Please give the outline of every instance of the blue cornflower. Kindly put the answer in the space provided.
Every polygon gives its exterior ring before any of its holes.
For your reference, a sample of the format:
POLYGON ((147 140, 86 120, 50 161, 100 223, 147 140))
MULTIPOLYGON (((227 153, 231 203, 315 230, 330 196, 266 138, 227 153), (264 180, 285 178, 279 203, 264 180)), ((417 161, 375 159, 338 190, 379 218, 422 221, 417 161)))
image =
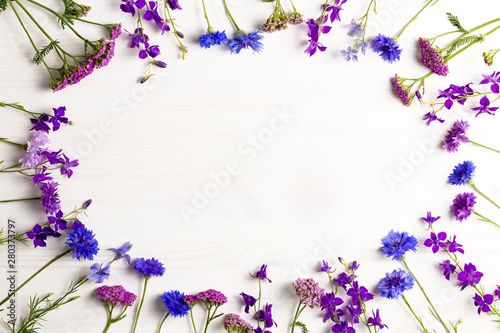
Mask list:
POLYGON ((90 268, 91 273, 86 277, 89 279, 95 279, 97 284, 98 283, 102 283, 109 278, 110 274, 110 270, 111 266, 109 264, 103 267, 102 266, 102 265, 98 263, 94 263, 90 268))
POLYGON ((383 245, 381 248, 382 252, 389 257, 392 257, 392 259, 403 259, 405 253, 411 250, 415 252, 418 245, 418 241, 415 237, 410 235, 406 232, 396 232, 392 230, 382 240, 383 245))
POLYGON ((172 290, 168 292, 164 292, 161 298, 162 301, 166 307, 166 311, 167 311, 174 317, 184 317, 189 311, 191 307, 187 304, 183 298, 185 294, 176 290, 172 290))
POLYGON ((126 253, 131 250, 132 246, 132 245, 129 240, 127 243, 125 243, 122 247, 115 249, 117 248, 110 248, 109 250, 115 253, 117 253, 116 254, 113 260, 115 261, 120 259, 123 258, 129 264, 130 264, 131 258, 129 254, 126 253))
POLYGON ((215 31, 213 35, 215 41, 214 43, 218 45, 224 45, 226 44, 228 40, 226 35, 225 30, 223 31, 215 31))
POLYGON ((412 289, 414 284, 414 279, 411 273, 407 272, 402 269, 398 269, 400 270, 395 270, 391 273, 386 273, 386 277, 382 278, 380 282, 378 287, 380 291, 380 296, 391 299, 397 299, 402 295, 404 291, 412 289))
POLYGON ((198 40, 200 42, 200 46, 204 48, 210 48, 211 46, 218 45, 225 45, 227 42, 227 37, 225 33, 225 31, 216 31, 212 33, 208 32, 206 34, 199 37, 198 40))
POLYGON ((68 233, 68 239, 65 244, 69 248, 73 250, 72 257, 80 260, 82 257, 87 260, 92 260, 99 250, 97 241, 93 232, 84 227, 78 227, 80 228, 75 228, 72 232, 68 233))
POLYGON ((358 60, 357 55, 356 55, 358 51, 356 49, 352 49, 350 46, 346 49, 348 50, 344 50, 340 51, 340 53, 344 58, 347 61, 351 61, 349 60, 355 61, 357 62, 358 60))
POLYGON ((362 31, 363 28, 362 25, 358 24, 357 23, 353 18, 351 22, 349 25, 348 30, 349 28, 348 35, 352 37, 357 36, 359 36, 362 31))
POLYGON ((380 34, 372 40, 372 48, 374 52, 379 54, 381 58, 391 63, 397 60, 400 60, 400 55, 402 51, 397 43, 393 39, 380 34))
POLYGON ((164 272, 165 272, 165 268, 161 262, 154 258, 148 259, 141 258, 137 258, 134 262, 134 269, 139 273, 144 275, 149 278, 149 277, 154 276, 163 276, 164 272))
POLYGON ((267 277, 267 271, 266 273, 267 265, 263 264, 259 270, 254 277, 251 273, 249 273, 252 277, 257 278, 263 280, 263 279, 267 279, 269 283, 273 282, 267 277))
POLYGON ((464 161, 464 162, 457 165, 449 176, 449 182, 454 185, 464 185, 472 180, 473 176, 474 176, 475 166, 472 161, 464 161))
POLYGON ((237 54, 244 48, 246 49, 250 47, 254 51, 258 53, 263 50, 263 45, 260 40, 264 38, 260 31, 255 31, 257 32, 252 32, 246 35, 239 33, 232 40, 228 41, 226 45, 228 46, 231 52, 237 54))

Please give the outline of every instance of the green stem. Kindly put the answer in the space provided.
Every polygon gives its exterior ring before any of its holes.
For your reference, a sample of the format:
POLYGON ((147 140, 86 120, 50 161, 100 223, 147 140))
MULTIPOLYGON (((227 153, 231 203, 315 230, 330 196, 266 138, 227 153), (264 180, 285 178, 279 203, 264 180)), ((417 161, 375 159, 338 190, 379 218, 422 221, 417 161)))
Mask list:
POLYGON ((160 333, 161 329, 163 324, 170 314, 170 312, 167 312, 165 316, 163 318, 160 324, 157 332, 160 333))
POLYGON ((491 199, 478 189, 473 181, 469 181, 468 183, 476 192, 489 201, 498 208, 500 209, 500 206, 497 204, 491 199))
POLYGON ((150 276, 145 275, 144 278, 145 278, 143 294, 142 295, 140 304, 136 314, 133 328, 132 333, 134 333, 136 329, 138 321, 143 304, 145 297, 147 286, 148 281, 150 277, 150 276))
POLYGON ((181 48, 182 54, 182 59, 185 60, 185 57, 187 52, 187 48, 188 47, 184 46, 179 37, 179 34, 173 19, 172 18, 169 7, 167 4, 167 0, 164 0, 165 17, 168 15, 169 20, 172 26, 173 32, 173 33, 179 44, 181 48))
POLYGON ((403 294, 402 297, 402 298, 411 312, 417 320, 423 329, 425 333, 429 333, 430 332, 426 329, 421 320, 415 313, 411 306, 403 294))
POLYGON ((298 318, 304 309, 305 309, 306 305, 303 306, 301 310, 300 306, 303 304, 301 303, 303 302, 299 301, 292 324, 291 333, 294 333, 294 329, 296 325, 295 325, 298 319, 298 318))
POLYGON ((6 203, 11 202, 24 201, 37 200, 41 200, 42 197, 33 197, 31 198, 14 199, 6 200, 0 200, 0 203, 6 203))
POLYGON ((194 333, 197 333, 196 326, 194 320, 193 314, 192 312, 192 308, 190 308, 190 316, 194 331, 194 333))
POLYGON ((394 38, 393 38, 396 43, 398 39, 410 24, 414 22, 424 9, 428 6, 434 1, 433 5, 434 4, 437 3, 438 0, 428 0, 428 1, 412 19, 398 32, 394 38))
MULTIPOLYGON (((448 57, 447 57, 446 61, 452 60, 451 59, 467 49, 478 42, 479 41, 476 41, 469 44, 463 48, 457 51, 448 57)), ((491 34, 497 30, 500 29, 500 26, 497 26, 497 27, 491 30, 482 36, 485 37, 491 34)), ((499 20, 500 20, 500 19, 496 19, 499 20)))
MULTIPOLYGON (((204 329, 204 333, 206 333, 210 322, 210 315, 211 307, 208 307, 207 305, 207 316, 205 325, 204 329)), ((215 315, 215 310, 214 313, 215 315)))
POLYGON ((108 310, 108 315, 109 315, 107 324, 104 329, 103 332, 104 333, 106 333, 109 329, 112 323, 112 313, 114 306, 113 304, 111 307, 111 308, 106 307, 108 310))
POLYGON ((475 211, 473 211, 474 214, 480 217, 482 221, 488 222, 500 228, 500 225, 499 225, 491 220, 482 215, 475 211))
POLYGON ((500 151, 489 147, 475 142, 471 140, 469 140, 467 141, 477 146, 485 148, 496 152, 500 153, 500 151))
POLYGON ((202 0, 203 9, 204 13, 204 16, 207 22, 208 27, 207 30, 210 34, 213 34, 214 30, 209 21, 208 15, 206 9, 204 0, 202 0))
POLYGON ((245 33, 239 28, 230 12, 226 2, 226 0, 223 0, 223 2, 226 12, 228 15, 238 34, 240 34, 244 35, 245 33))
POLYGON ((423 287, 418 280, 413 272, 412 272, 407 264, 405 259, 403 259, 402 262, 407 271, 412 275, 415 281, 419 287, 433 311, 432 311, 436 318, 446 330, 446 332, 450 333, 450 331, 432 303, 425 291, 423 287))
POLYGON ((72 249, 68 249, 61 254, 57 256, 51 260, 41 268, 37 271, 29 278, 27 280, 14 290, 14 292, 10 294, 0 302, 0 306, 4 304, 6 302, 14 295, 25 285, 40 273, 46 268, 59 259, 66 255, 72 251, 72 249))
POLYGON ((5 138, 0 138, 0 142, 1 141, 14 145, 18 146, 25 149, 27 147, 26 144, 22 144, 10 141, 5 138))

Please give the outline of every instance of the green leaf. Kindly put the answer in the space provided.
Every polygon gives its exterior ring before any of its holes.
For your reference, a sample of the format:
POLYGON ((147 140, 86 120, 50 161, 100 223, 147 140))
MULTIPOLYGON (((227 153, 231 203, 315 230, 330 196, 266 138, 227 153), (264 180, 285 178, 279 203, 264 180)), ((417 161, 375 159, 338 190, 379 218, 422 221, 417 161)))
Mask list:
POLYGON ((38 52, 34 55, 33 60, 37 65, 41 63, 44 57, 52 50, 53 50, 55 45, 59 43, 57 40, 52 42, 38 50, 38 52))
POLYGON ((307 333, 309 332, 305 324, 299 321, 297 321, 294 326, 297 326, 302 328, 303 333, 307 333))
POLYGON ((447 13, 448 19, 453 26, 457 28, 460 32, 467 34, 469 33, 461 24, 459 21, 458 17, 451 14, 452 13, 447 13))
POLYGON ((5 9, 6 11, 7 5, 7 0, 0 0, 0 13, 4 11, 5 9))
POLYGON ((479 36, 474 35, 472 36, 467 36, 460 39, 459 39, 450 46, 445 57, 444 58, 445 61, 447 61, 449 56, 455 51, 459 49, 459 48, 470 44, 479 43, 483 42, 485 38, 483 36, 479 35, 479 36))

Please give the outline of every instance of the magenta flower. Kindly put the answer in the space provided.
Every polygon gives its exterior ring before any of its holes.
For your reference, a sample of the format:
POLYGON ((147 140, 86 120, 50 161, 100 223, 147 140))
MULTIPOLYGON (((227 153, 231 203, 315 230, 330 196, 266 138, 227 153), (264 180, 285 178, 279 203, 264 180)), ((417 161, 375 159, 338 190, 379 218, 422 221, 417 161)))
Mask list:
POLYGON ((463 283, 460 284, 461 290, 462 290, 466 288, 468 286, 473 286, 478 283, 479 283, 483 275, 484 274, 478 271, 477 271, 475 266, 471 263, 464 265, 463 271, 458 273, 457 279, 463 283))
POLYGON ((441 232, 437 235, 433 232, 431 232, 430 237, 431 238, 424 240, 424 245, 427 247, 432 247, 432 252, 434 253, 438 252, 439 248, 444 248, 447 246, 446 245, 443 241, 446 239, 447 235, 445 232, 441 232))

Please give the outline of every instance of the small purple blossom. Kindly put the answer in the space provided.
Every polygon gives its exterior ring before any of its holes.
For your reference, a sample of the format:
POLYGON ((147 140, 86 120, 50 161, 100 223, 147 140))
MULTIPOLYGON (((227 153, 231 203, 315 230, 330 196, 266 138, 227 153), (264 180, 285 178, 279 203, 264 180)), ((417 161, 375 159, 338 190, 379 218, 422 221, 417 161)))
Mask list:
POLYGON ((475 203, 476 203, 475 199, 477 198, 474 193, 469 192, 465 192, 457 195, 452 204, 451 209, 455 216, 457 221, 461 222, 467 219, 473 212, 475 203))
POLYGON ((273 282, 267 277, 267 271, 266 273, 267 265, 263 264, 259 270, 255 275, 255 276, 249 273, 252 277, 262 280, 267 279, 269 283, 273 282))
POLYGON ((53 180, 53 178, 50 173, 45 166, 41 168, 36 168, 35 170, 35 174, 33 177, 33 182, 38 185, 40 186, 41 183, 48 181, 53 180))
POLYGON ((482 75, 484 79, 479 83, 482 84, 486 84, 491 83, 490 89, 492 90, 490 91, 497 94, 500 93, 500 85, 499 87, 500 79, 500 71, 496 72, 492 72, 494 73, 490 75, 482 75))
POLYGON ((327 4, 325 10, 327 12, 331 12, 330 15, 330 22, 332 23, 335 21, 341 21, 340 15, 340 11, 344 9, 340 7, 348 0, 335 0, 333 5, 327 4))
POLYGON ((333 333, 354 333, 356 332, 354 328, 350 326, 349 325, 347 321, 340 321, 340 322, 333 325, 331 329, 333 333))
POLYGON ((257 299, 252 296, 242 292, 243 293, 240 293, 244 301, 245 305, 245 310, 244 308, 245 313, 249 313, 249 310, 251 306, 254 306, 257 301, 257 299))
POLYGON ((131 251, 132 245, 129 240, 128 242, 123 245, 122 247, 118 248, 110 248, 109 250, 115 253, 114 261, 119 260, 122 258, 130 265, 131 259, 130 255, 127 252, 131 251))
POLYGON ((325 290, 319 286, 319 285, 315 280, 311 278, 306 279, 302 279, 298 278, 293 284, 293 288, 295 292, 299 298, 301 303, 308 306, 312 308, 318 308, 321 304, 321 300, 325 293, 325 290))
POLYGON ((456 120, 452 127, 447 133, 443 141, 443 146, 449 153, 458 151, 460 144, 469 142, 467 135, 466 137, 466 132, 470 125, 467 121, 463 120, 456 120))
POLYGON ((452 264, 451 264, 450 260, 446 260, 439 264, 443 269, 443 273, 444 277, 448 280, 450 279, 450 275, 454 273, 456 269, 456 266, 452 264))
POLYGON ((457 276, 458 281, 459 281, 463 282, 460 284, 461 290, 465 289, 468 286, 473 286, 478 283, 480 282, 481 278, 484 274, 478 271, 477 271, 475 266, 471 263, 464 265, 463 271, 459 272, 457 276))
POLYGON ((357 55, 356 55, 358 51, 356 49, 352 49, 350 46, 345 50, 340 51, 340 53, 344 58, 344 60, 348 61, 352 60, 353 62, 357 62, 358 60, 357 55))
POLYGON ((494 112, 499 109, 497 108, 499 107, 490 107, 490 101, 486 95, 480 99, 480 105, 479 107, 471 108, 471 110, 478 111, 475 117, 483 113, 486 113, 492 115, 496 115, 492 112, 494 112))
POLYGON ((379 309, 376 309, 376 312, 373 312, 373 309, 372 312, 373 316, 369 317, 367 323, 368 326, 377 326, 379 329, 388 328, 387 325, 382 323, 379 313, 379 309))
POLYGON ((425 230, 429 230, 434 222, 435 222, 441 218, 440 216, 434 217, 432 215, 430 211, 427 211, 427 215, 426 217, 422 217, 421 219, 428 223, 428 228, 425 230))
POLYGON ((443 241, 445 240, 447 236, 446 232, 441 232, 437 235, 433 232, 431 232, 430 237, 431 238, 426 239, 423 244, 427 247, 432 247, 432 251, 433 253, 437 253, 439 249, 440 248, 444 248, 447 246, 446 245, 443 241))
POLYGON ((263 310, 259 310, 256 315, 258 321, 263 321, 266 328, 272 327, 273 325, 277 326, 274 320, 273 320, 271 311, 272 309, 272 304, 266 304, 263 310))
POLYGON ((66 106, 62 106, 58 108, 53 108, 54 114, 54 116, 49 119, 49 122, 52 123, 54 132, 58 130, 60 126, 61 123, 68 124, 69 122, 68 118, 64 117, 65 116, 66 106))
POLYGON ((110 274, 110 270, 111 266, 109 264, 103 267, 102 266, 102 265, 98 263, 94 263, 90 268, 91 273, 86 277, 89 279, 95 279, 97 284, 98 283, 102 283, 109 278, 110 274))
POLYGON ((179 4, 178 1, 179 0, 166 0, 166 2, 170 8, 170 9, 175 10, 182 10, 182 9, 179 4))
POLYGON ((139 58, 143 59, 147 58, 148 54, 151 58, 153 58, 157 57, 160 53, 160 50, 158 45, 151 45, 151 46, 147 43, 144 44, 145 48, 145 49, 139 51, 139 55, 138 53, 139 58))
POLYGON ((64 213, 60 210, 53 216, 51 216, 47 217, 48 222, 55 226, 54 227, 56 231, 61 230, 65 230, 67 226, 67 220, 66 222, 63 218, 64 213))
POLYGON ((350 25, 349 23, 348 30, 349 30, 347 34, 352 37, 359 36, 361 33, 363 29, 362 25, 358 24, 354 19, 352 19, 350 25))
POLYGON ((336 297, 336 296, 333 292, 331 293, 326 293, 321 299, 321 310, 326 310, 323 317, 323 321, 325 322, 330 319, 332 319, 332 320, 336 317, 341 317, 345 314, 343 310, 336 308, 339 306, 343 304, 344 302, 341 297, 336 297))
POLYGON ((448 251, 451 253, 459 252, 463 254, 464 254, 464 250, 461 248, 464 246, 456 242, 456 235, 455 235, 452 237, 454 238, 447 241, 448 243, 448 251))
POLYGON ((426 124, 424 125, 429 126, 432 122, 437 121, 441 123, 445 122, 444 121, 444 119, 441 119, 437 117, 436 112, 428 112, 427 115, 426 113, 422 119, 423 120, 427 120, 426 124))
POLYGON ((318 272, 323 272, 332 273, 334 272, 330 269, 332 269, 329 265, 325 260, 322 260, 322 265, 320 269, 319 268, 318 272))
POLYGON ((77 159, 75 160, 70 161, 68 157, 64 154, 62 154, 62 158, 59 159, 59 163, 61 163, 61 166, 60 171, 61 175, 65 175, 69 178, 73 175, 73 171, 71 168, 77 167, 79 165, 79 161, 77 159))
POLYGON ((478 307, 477 311, 478 311, 479 316, 482 312, 486 313, 491 311, 490 306, 493 302, 494 300, 494 296, 490 294, 486 294, 482 297, 476 293, 474 297, 473 296, 474 301, 474 305, 478 307))
POLYGON ((45 114, 41 114, 37 119, 31 118, 30 120, 33 125, 35 125, 29 130, 41 131, 43 131, 49 134, 50 128, 48 124, 50 120, 49 115, 45 114))

